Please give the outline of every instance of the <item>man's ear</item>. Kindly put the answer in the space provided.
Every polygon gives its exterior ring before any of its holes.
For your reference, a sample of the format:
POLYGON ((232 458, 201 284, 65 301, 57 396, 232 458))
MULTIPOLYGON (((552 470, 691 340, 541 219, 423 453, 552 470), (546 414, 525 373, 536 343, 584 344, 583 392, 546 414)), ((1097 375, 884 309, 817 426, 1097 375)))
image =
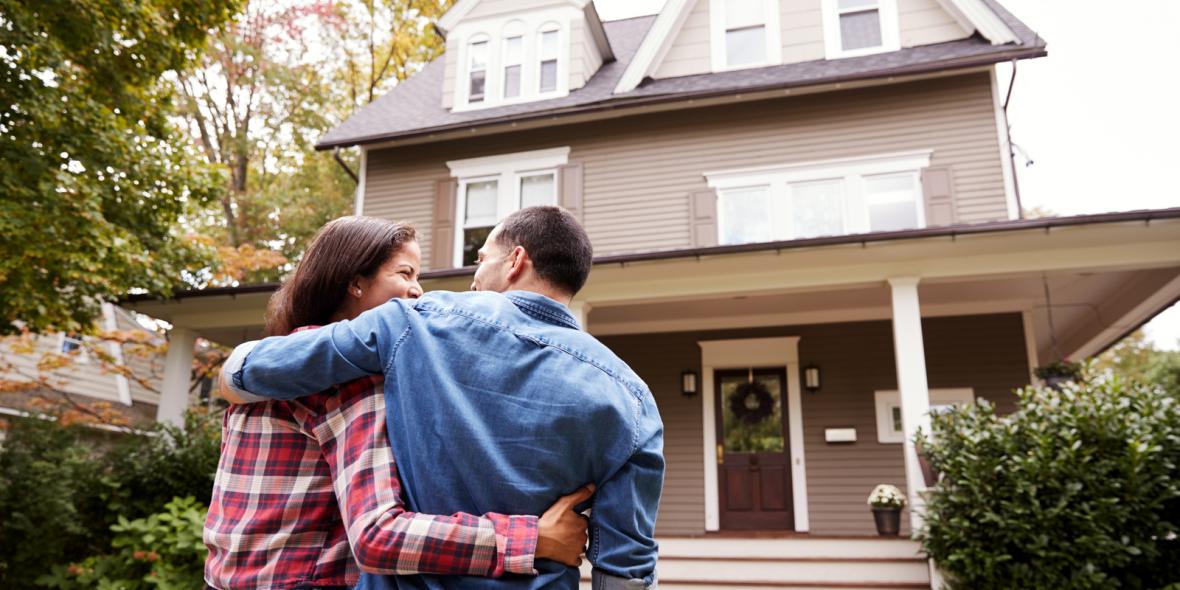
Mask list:
POLYGON ((516 282, 522 278, 530 260, 527 252, 523 247, 518 245, 513 250, 509 256, 510 264, 509 270, 506 278, 509 283, 516 282))

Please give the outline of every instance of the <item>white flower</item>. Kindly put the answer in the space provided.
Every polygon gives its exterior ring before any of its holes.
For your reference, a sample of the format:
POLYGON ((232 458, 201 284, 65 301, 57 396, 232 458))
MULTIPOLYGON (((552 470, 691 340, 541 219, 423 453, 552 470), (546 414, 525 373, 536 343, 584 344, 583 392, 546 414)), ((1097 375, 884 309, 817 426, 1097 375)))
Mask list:
POLYGON ((867 502, 870 506, 877 507, 888 507, 903 508, 906 503, 905 495, 895 486, 887 484, 879 484, 872 492, 869 496, 867 502))

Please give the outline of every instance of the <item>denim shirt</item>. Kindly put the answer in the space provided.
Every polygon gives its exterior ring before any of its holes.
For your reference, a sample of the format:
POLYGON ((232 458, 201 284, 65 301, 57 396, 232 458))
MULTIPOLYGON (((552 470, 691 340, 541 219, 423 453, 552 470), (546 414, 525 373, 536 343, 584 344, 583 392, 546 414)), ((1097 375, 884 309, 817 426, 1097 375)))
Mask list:
MULTIPOLYGON (((318 329, 241 345, 225 364, 234 390, 273 399, 293 399, 366 375, 384 374, 388 430, 409 509, 423 513, 448 514, 456 512, 541 515, 557 498, 593 481, 598 487, 591 504, 589 561, 593 564, 595 588, 641 588, 654 586, 657 549, 653 534, 664 470, 662 421, 649 388, 620 358, 583 330, 564 306, 535 292, 515 291, 503 294, 487 292, 432 292, 416 300, 392 300, 355 318, 318 329)), ((549 560, 536 561, 537 577, 509 575, 499 579, 429 575, 361 577, 362 588, 577 588, 579 570, 549 560)))

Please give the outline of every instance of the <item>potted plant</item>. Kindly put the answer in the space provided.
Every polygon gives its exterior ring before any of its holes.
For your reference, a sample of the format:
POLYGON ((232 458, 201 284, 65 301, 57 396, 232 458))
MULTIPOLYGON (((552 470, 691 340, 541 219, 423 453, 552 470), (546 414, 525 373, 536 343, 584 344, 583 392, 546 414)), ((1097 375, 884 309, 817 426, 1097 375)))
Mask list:
POLYGON ((1059 389, 1063 385, 1081 378, 1083 373, 1083 368, 1082 363, 1072 362, 1067 358, 1035 369, 1034 374, 1044 382, 1046 386, 1055 389, 1059 389))
POLYGON ((877 531, 880 536, 898 536, 900 528, 900 520, 901 510, 906 506, 906 498, 897 487, 887 484, 880 484, 874 488, 867 501, 872 510, 877 531))

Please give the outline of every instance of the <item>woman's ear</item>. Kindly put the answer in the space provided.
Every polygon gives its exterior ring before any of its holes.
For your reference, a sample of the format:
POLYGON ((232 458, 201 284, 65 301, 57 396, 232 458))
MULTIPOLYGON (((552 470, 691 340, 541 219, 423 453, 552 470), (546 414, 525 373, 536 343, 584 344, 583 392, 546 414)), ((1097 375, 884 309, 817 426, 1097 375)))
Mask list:
POLYGON ((359 300, 363 295, 365 290, 367 289, 369 281, 364 277, 358 275, 349 283, 348 290, 348 295, 359 300))

